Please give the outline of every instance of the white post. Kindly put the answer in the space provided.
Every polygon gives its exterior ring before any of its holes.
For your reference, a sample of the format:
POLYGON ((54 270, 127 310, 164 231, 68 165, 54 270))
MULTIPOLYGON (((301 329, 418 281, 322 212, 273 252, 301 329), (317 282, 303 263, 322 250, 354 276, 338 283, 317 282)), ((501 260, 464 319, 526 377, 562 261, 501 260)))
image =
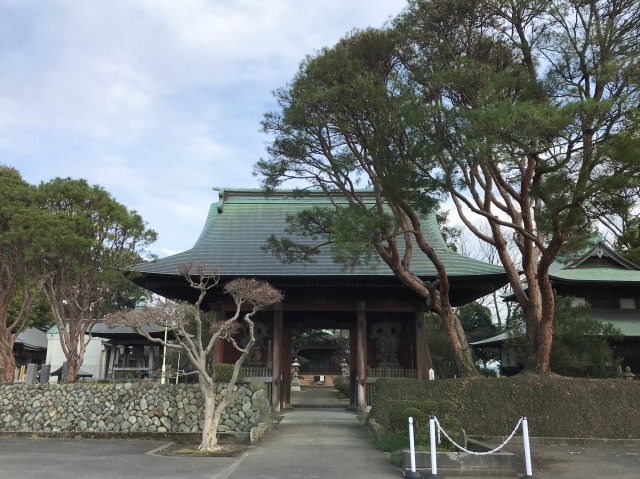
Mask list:
POLYGON ((432 413, 429 418, 430 434, 430 445, 431 467, 431 474, 425 476, 425 478, 434 479, 444 479, 437 472, 437 463, 436 440, 436 420, 434 414, 432 413))
POLYGON ((523 438, 525 453, 525 459, 526 477, 533 477, 532 471, 531 460, 529 439, 528 424, 527 419, 524 414, 522 417, 523 438))
POLYGON ((432 476, 437 475, 437 469, 436 446, 435 423, 435 418, 432 413, 429 420, 430 428, 430 440, 431 462, 431 472, 432 476))
POLYGON ((416 472, 415 461, 415 455, 414 436, 413 417, 409 417, 409 432, 410 438, 409 436, 410 442, 410 462, 411 470, 412 472, 416 472))
POLYGON ((167 338, 167 329, 165 326, 164 333, 164 341, 165 345, 163 345, 163 356, 162 369, 161 380, 161 384, 164 385, 166 381, 166 354, 167 350, 166 346, 167 338))
POLYGON ((415 456, 414 433, 413 421, 413 417, 409 417, 409 431, 410 453, 410 471, 406 471, 404 475, 405 479, 420 479, 421 475, 416 471, 415 456))

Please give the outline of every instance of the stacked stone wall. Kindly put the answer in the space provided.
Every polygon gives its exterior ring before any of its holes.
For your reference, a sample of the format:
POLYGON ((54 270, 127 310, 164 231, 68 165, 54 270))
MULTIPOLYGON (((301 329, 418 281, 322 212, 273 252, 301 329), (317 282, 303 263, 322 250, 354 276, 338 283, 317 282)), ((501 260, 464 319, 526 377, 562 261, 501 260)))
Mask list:
MULTIPOLYGON (((0 385, 0 430, 6 432, 23 432, 46 433, 53 432, 114 433, 200 433, 204 417, 202 395, 197 385, 160 385, 153 383, 133 383, 115 384, 77 383, 73 384, 17 385, 0 385)), ((265 389, 259 384, 235 386, 233 401, 223 414, 218 432, 250 433, 256 426, 270 419, 270 408, 265 389)), ((219 384, 216 400, 220 400, 226 389, 226 384, 219 384)))

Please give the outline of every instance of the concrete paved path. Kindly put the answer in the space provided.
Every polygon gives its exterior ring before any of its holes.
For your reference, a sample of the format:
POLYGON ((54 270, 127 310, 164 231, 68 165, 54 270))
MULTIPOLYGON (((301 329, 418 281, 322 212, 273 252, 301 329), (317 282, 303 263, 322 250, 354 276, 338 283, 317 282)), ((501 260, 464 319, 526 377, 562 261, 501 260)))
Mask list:
POLYGON ((342 409, 319 408, 321 409, 299 409, 285 412, 284 418, 273 432, 254 450, 240 460, 234 470, 219 479, 245 479, 249 478, 272 479, 332 479, 345 478, 390 479, 402 477, 401 471, 390 463, 386 454, 375 449, 373 440, 366 430, 359 423, 355 414, 342 409))
POLYGON ((346 408, 349 404, 349 399, 338 399, 337 392, 331 386, 313 386, 305 387, 303 386, 301 391, 298 392, 294 391, 291 392, 291 406, 299 408, 315 408, 319 407, 326 408, 346 408))

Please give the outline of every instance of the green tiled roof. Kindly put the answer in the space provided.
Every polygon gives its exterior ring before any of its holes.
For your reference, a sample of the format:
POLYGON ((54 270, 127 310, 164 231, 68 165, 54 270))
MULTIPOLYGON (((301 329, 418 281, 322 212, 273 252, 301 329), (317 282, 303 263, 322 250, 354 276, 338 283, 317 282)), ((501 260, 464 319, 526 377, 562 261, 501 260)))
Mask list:
MULTIPOLYGON (((315 263, 284 263, 273 255, 262 250, 268 237, 273 234, 301 242, 309 242, 309 239, 294 237, 285 233, 287 216, 314 207, 331 206, 322 192, 312 192, 302 197, 294 195, 292 191, 277 191, 267 196, 263 190, 234 190, 220 190, 220 200, 218 204, 212 204, 202 232, 195 244, 190 250, 154 261, 133 266, 130 270, 144 274, 175 275, 180 264, 191 262, 204 262, 218 265, 221 276, 267 276, 271 277, 294 276, 320 277, 393 276, 392 272, 381 260, 347 269, 333 261, 330 249, 325 247, 315 258, 315 263)), ((462 256, 448 249, 437 226, 435 215, 423 219, 423 228, 428 240, 445 263, 448 275, 452 277, 477 277, 495 275, 504 275, 504 270, 500 267, 462 256)), ((426 257, 418 251, 416 246, 411 265, 413 271, 423 277, 436 277, 435 269, 426 257)))
POLYGON ((602 238, 598 237, 596 241, 578 257, 567 264, 563 264, 558 261, 552 264, 550 271, 550 279, 575 282, 601 282, 624 283, 640 283, 640 268, 622 257, 609 246, 602 238), (593 265, 589 262, 599 258, 608 260, 609 264, 605 265, 600 263, 593 265))
MULTIPOLYGON (((619 329, 622 335, 627 338, 632 337, 640 337, 640 310, 627 309, 594 308, 589 310, 589 315, 598 320, 610 324, 619 329)), ((493 337, 471 343, 470 346, 499 346, 499 344, 516 336, 525 334, 524 328, 519 329, 514 332, 506 332, 493 337)))
POLYGON ((591 316, 597 319, 611 324, 620 330, 623 336, 628 337, 640 337, 640 310, 634 309, 592 309, 588 312, 591 316))
MULTIPOLYGON (((614 284, 618 283, 627 285, 634 284, 640 284, 640 267, 626 260, 611 248, 601 237, 597 236, 592 244, 573 260, 565 264, 558 260, 549 267, 549 277, 558 284, 565 283, 605 283, 614 284), (610 261, 608 265, 599 264, 595 265, 589 262, 598 258, 606 258, 610 261)), ((515 301, 515 295, 511 290, 501 295, 504 301, 515 301)))
POLYGON ((640 283, 640 271, 636 270, 630 270, 618 268, 577 268, 575 269, 561 269, 550 275, 551 278, 565 281, 580 282, 603 282, 626 283, 640 283))

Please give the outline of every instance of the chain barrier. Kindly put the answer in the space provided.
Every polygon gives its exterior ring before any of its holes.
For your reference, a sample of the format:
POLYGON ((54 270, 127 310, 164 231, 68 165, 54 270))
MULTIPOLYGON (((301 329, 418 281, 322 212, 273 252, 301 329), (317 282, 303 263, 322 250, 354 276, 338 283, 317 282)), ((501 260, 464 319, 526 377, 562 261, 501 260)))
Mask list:
POLYGON ((441 426, 437 418, 438 417, 433 416, 437 429, 438 436, 437 441, 440 445, 441 441, 440 433, 442 433, 455 447, 464 452, 474 455, 482 456, 483 455, 488 455, 496 452, 503 448, 513 437, 521 425, 524 417, 520 417, 520 418, 512 433, 507 438, 503 443, 494 449, 489 451, 483 452, 479 452, 471 451, 461 446, 454 441, 446 432, 441 426))

